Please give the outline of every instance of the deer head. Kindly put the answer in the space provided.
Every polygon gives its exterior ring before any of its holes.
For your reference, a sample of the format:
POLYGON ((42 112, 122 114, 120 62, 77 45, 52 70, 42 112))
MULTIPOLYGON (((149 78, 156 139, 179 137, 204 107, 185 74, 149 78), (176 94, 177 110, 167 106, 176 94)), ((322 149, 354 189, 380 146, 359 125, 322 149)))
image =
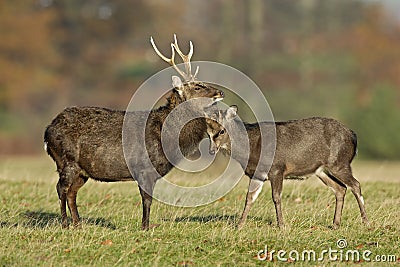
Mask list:
POLYGON ((237 106, 234 105, 229 107, 226 111, 219 110, 215 111, 215 110, 209 108, 205 109, 205 113, 207 126, 207 133, 210 139, 210 144, 209 153, 213 155, 218 152, 220 148, 230 152, 231 146, 231 141, 226 129, 229 128, 233 121, 237 116, 237 106))
POLYGON ((207 83, 195 80, 199 70, 199 67, 197 67, 195 72, 196 73, 192 74, 192 67, 190 61, 193 55, 193 44, 190 40, 189 44, 190 48, 188 54, 186 55, 180 50, 177 39, 176 34, 174 34, 174 43, 171 43, 171 58, 168 58, 161 53, 156 46, 152 37, 151 36, 150 41, 155 51, 159 57, 171 65, 178 73, 183 79, 183 80, 177 76, 172 76, 172 84, 175 92, 177 92, 181 100, 185 101, 189 99, 199 98, 201 97, 206 98, 210 98, 214 102, 222 100, 225 94, 220 90, 215 88, 211 85, 207 83), (185 71, 179 69, 175 62, 175 51, 181 58, 185 67, 185 71))

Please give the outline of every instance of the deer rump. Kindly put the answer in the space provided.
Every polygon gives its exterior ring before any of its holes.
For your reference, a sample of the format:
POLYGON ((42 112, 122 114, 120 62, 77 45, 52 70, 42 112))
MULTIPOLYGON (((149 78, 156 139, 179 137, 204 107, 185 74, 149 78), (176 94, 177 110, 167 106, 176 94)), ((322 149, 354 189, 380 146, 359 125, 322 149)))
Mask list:
POLYGON ((68 163, 76 163, 81 170, 79 174, 85 177, 107 182, 133 179, 130 174, 124 159, 122 147, 122 128, 124 116, 124 112, 114 111, 102 108, 75 108, 67 108, 58 115, 46 129, 44 139, 47 146, 47 152, 57 164, 57 170, 60 174, 68 163))

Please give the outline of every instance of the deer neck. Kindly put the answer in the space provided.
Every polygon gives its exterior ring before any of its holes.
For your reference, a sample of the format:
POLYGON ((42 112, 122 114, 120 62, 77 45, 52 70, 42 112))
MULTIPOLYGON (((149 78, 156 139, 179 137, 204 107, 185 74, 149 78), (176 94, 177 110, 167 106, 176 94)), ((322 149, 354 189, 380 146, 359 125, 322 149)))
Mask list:
POLYGON ((200 142, 204 137, 206 130, 206 123, 203 117, 203 111, 200 107, 196 106, 196 103, 189 101, 185 101, 177 92, 173 92, 168 98, 165 106, 159 108, 159 111, 163 113, 161 120, 162 127, 174 127, 184 125, 181 130, 179 134, 179 141, 181 150, 184 155, 188 155, 192 153, 196 150, 200 142), (185 105, 180 108, 177 107, 181 104, 185 105), (188 122, 187 118, 194 118, 189 121, 188 122))
POLYGON ((175 91, 173 91, 169 97, 167 99, 167 104, 164 106, 166 107, 171 111, 175 108, 180 104, 184 102, 186 100, 175 91))
POLYGON ((250 141, 247 137, 247 129, 246 129, 244 124, 243 124, 238 121, 234 120, 228 125, 226 125, 228 132, 235 133, 237 134, 230 136, 231 140, 231 143, 229 147, 228 146, 228 151, 231 156, 243 166, 246 166, 248 161, 250 150, 250 141), (241 133, 245 132, 246 134, 244 135, 241 133))

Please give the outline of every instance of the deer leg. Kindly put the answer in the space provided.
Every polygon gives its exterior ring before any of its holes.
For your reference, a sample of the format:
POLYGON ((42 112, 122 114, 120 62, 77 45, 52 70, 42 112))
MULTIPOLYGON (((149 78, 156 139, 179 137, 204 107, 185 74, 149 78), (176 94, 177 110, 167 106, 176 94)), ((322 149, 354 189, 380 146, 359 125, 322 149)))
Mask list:
POLYGON ((345 194, 346 194, 346 186, 336 181, 330 177, 322 170, 317 170, 316 174, 322 182, 330 188, 331 188, 335 195, 336 200, 334 217, 333 222, 334 228, 338 228, 340 225, 345 194))
POLYGON ((369 224, 369 221, 366 212, 365 206, 364 199, 361 193, 361 187, 359 182, 352 176, 351 177, 352 181, 350 186, 349 184, 349 186, 358 203, 362 220, 364 224, 369 224))
POLYGON ((240 229, 244 224, 246 220, 251 207, 253 203, 254 203, 262 189, 264 182, 259 180, 254 179, 250 179, 248 190, 246 197, 246 201, 245 206, 237 227, 240 229))
POLYGON ((140 187, 140 192, 142 199, 142 212, 143 210, 142 217, 142 230, 149 230, 149 223, 150 213, 150 209, 152 202, 152 196, 140 187))
POLYGON ((66 202, 67 198, 63 183, 63 181, 60 176, 60 178, 56 187, 59 198, 60 212, 61 210, 62 226, 64 228, 68 228, 68 222, 66 208, 66 202))
POLYGON ((156 179, 150 179, 150 177, 140 177, 143 178, 138 180, 139 189, 142 199, 142 207, 143 211, 142 218, 142 230, 149 230, 150 226, 149 224, 150 214, 150 208, 153 200, 152 195, 154 190, 155 182, 156 184, 156 179))
POLYGON ((350 188, 358 203, 361 215, 362 220, 364 224, 369 224, 369 221, 366 213, 363 196, 362 197, 360 183, 353 177, 350 166, 346 166, 346 167, 339 169, 333 170, 332 169, 331 174, 341 182, 350 188))
POLYGON ((78 174, 79 172, 77 167, 73 164, 66 164, 64 168, 61 171, 59 176, 60 176, 59 180, 56 187, 59 198, 60 207, 62 220, 62 227, 64 228, 68 228, 68 222, 66 209, 67 203, 67 193, 74 179, 78 174))
POLYGON ((280 228, 283 228, 284 226, 283 218, 282 214, 281 205, 281 201, 283 182, 283 174, 281 173, 276 174, 278 175, 272 176, 270 178, 272 193, 272 197, 275 207, 277 219, 277 223, 280 228))
POLYGON ((88 179, 88 178, 80 176, 78 176, 73 182, 69 188, 67 194, 67 201, 69 209, 71 214, 72 220, 74 226, 77 227, 80 225, 80 219, 77 207, 76 200, 78 190, 85 184, 88 179))

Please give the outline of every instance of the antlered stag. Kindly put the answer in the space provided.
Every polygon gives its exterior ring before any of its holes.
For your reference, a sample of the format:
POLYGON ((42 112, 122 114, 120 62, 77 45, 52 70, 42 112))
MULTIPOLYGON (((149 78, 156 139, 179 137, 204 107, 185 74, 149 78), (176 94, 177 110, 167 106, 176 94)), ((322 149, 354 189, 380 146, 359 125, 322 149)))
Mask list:
POLYGON ((261 191, 265 181, 270 180, 272 191, 272 197, 275 207, 278 224, 279 228, 284 226, 281 208, 281 199, 283 179, 302 179, 314 174, 320 178, 322 182, 332 189, 336 198, 336 205, 333 223, 335 228, 340 225, 342 210, 347 186, 349 187, 357 200, 363 222, 368 223, 366 212, 359 182, 353 177, 350 165, 356 153, 357 141, 356 134, 339 122, 333 119, 316 117, 282 122, 243 123, 237 117, 237 106, 231 106, 225 111, 210 112, 206 110, 207 132, 211 141, 210 150, 211 155, 220 149, 228 153, 241 164, 245 172, 250 178, 250 182, 246 199, 246 203, 238 227, 242 227, 252 205, 261 191), (267 144, 261 145, 261 132, 266 133, 276 130, 276 145, 275 154, 271 163, 267 157, 263 156, 269 154, 262 150, 272 148, 267 144), (241 154, 248 152, 239 149, 236 153, 231 153, 231 144, 240 144, 244 142, 249 142, 250 157, 241 154), (232 140, 232 133, 238 133, 243 125, 247 133, 246 139, 240 135, 232 140))
MULTIPOLYGON (((206 131, 206 124, 203 115, 203 108, 223 98, 223 92, 215 88, 210 84, 195 80, 196 73, 192 74, 190 60, 193 54, 193 46, 191 41, 189 55, 184 55, 178 47, 176 36, 174 35, 175 42, 171 43, 172 53, 171 59, 160 54, 151 37, 152 45, 158 55, 164 60, 173 66, 178 73, 183 77, 184 81, 173 75, 173 89, 165 105, 150 111, 139 111, 129 112, 114 110, 98 107, 73 107, 67 108, 58 115, 45 130, 44 139, 46 150, 55 162, 60 177, 56 187, 59 197, 63 228, 68 226, 66 207, 68 205, 74 226, 78 226, 80 222, 76 201, 77 192, 86 182, 89 178, 105 182, 130 181, 137 180, 143 205, 142 229, 149 230, 149 220, 153 189, 157 180, 168 173, 174 167, 165 156, 161 142, 161 132, 164 121, 172 110, 182 103, 190 99, 203 98, 210 100, 190 103, 184 112, 192 114, 195 119, 186 124, 180 133, 179 138, 180 149, 185 156, 195 152, 206 131), (128 158, 124 157, 122 136, 124 120, 128 125, 126 135, 130 137, 130 143, 129 148, 133 151, 125 151, 128 158), (179 54, 185 65, 186 73, 177 67, 174 60, 175 51, 179 54), (133 171, 133 175, 129 170, 133 171)), ((179 115, 174 117, 179 124, 179 115)))

